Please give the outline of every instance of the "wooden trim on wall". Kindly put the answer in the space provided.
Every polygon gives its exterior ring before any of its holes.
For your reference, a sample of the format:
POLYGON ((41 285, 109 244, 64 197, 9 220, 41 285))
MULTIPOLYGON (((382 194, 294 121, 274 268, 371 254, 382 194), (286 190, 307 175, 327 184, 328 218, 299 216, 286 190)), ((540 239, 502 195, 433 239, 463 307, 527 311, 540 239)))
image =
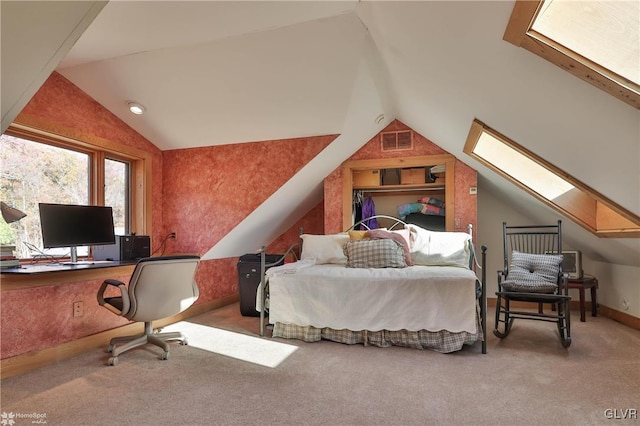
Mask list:
MULTIPOLYGON (((5 133, 13 136, 74 150, 84 150, 95 155, 96 151, 101 151, 130 162, 132 167, 131 178, 131 215, 130 232, 140 235, 152 235, 153 192, 152 171, 152 153, 91 135, 82 135, 82 139, 70 137, 40 129, 37 123, 16 123, 11 125, 5 133)), ((104 189, 101 182, 95 183, 102 188, 92 187, 91 203, 104 202, 104 189)), ((93 172, 97 171, 95 163, 92 168, 93 172)))
POLYGON ((353 180, 352 169, 349 165, 345 164, 342 167, 342 230, 346 230, 351 226, 352 218, 352 204, 353 190, 352 192, 353 180))
POLYGON ((531 28, 543 1, 539 0, 516 0, 510 19, 503 36, 503 40, 525 49, 543 58, 586 82, 635 108, 640 110, 640 89, 637 84, 568 49, 536 31, 531 28))
MULTIPOLYGON (((142 323, 131 323, 126 325, 72 341, 61 344, 54 347, 35 351, 9 358, 0 360, 0 379, 16 376, 50 364, 56 363, 99 348, 108 346, 111 339, 119 336, 141 334, 145 331, 142 323)), ((153 322, 154 328, 166 326, 203 313, 237 302, 240 298, 237 294, 205 303, 194 305, 180 314, 161 320, 153 322)))
MULTIPOLYGON (((598 304, 598 311, 599 315, 609 318, 622 324, 637 330, 640 330, 640 318, 636 317, 600 304, 598 304)), ((510 306, 520 309, 532 308, 533 304, 525 302, 521 302, 511 301, 510 306)), ((497 298, 491 298, 487 297, 487 308, 495 308, 496 304, 497 298)), ((579 311, 579 301, 570 301, 570 309, 573 311, 579 311)), ((590 316, 591 308, 591 302, 587 301, 585 304, 585 310, 590 316)), ((572 318, 576 318, 579 322, 579 314, 576 316, 572 314, 572 318)), ((572 319, 572 323, 577 320, 572 319)))
MULTIPOLYGON (((412 156, 396 158, 365 159, 361 160, 351 160, 347 161, 342 164, 342 206, 343 210, 342 215, 343 229, 348 229, 352 224, 352 189, 353 185, 352 176, 352 170, 359 170, 421 167, 428 165, 446 165, 445 182, 445 200, 455 200, 455 168, 456 156, 449 154, 436 154, 438 155, 416 156, 412 156)), ((446 222, 446 230, 454 231, 455 218, 454 202, 447 207, 446 222)))
POLYGON ((515 2, 509 21, 502 39, 506 41, 520 47, 527 32, 531 26, 534 19, 541 4, 541 0, 524 1, 520 0, 515 2))
POLYGON ((612 319, 625 325, 637 330, 640 330, 640 318, 636 317, 620 311, 599 304, 599 310, 600 314, 604 316, 612 319))
POLYGON ((476 118, 472 123, 463 151, 465 153, 551 208, 560 212, 590 232, 599 237, 621 237, 634 238, 640 236, 640 216, 628 210, 533 152, 496 130, 490 127, 476 118), (573 190, 553 199, 549 199, 531 188, 525 183, 498 167, 488 159, 476 153, 475 149, 483 132, 491 136, 495 139, 573 186, 573 190), (606 219, 606 227, 615 222, 612 218, 616 214, 620 216, 615 220, 617 228, 600 229, 601 224, 597 219, 606 219), (597 208, 602 209, 607 208, 607 216, 597 214, 597 208))

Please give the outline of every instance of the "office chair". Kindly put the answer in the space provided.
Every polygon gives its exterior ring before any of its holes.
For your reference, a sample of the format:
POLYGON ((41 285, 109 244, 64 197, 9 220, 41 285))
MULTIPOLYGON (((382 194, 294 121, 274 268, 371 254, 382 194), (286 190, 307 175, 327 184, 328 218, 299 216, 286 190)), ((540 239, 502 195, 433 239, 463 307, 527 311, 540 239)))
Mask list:
POLYGON ((562 347, 568 348, 571 344, 570 325, 570 316, 568 288, 568 276, 562 272, 562 240, 561 223, 559 219, 557 225, 517 226, 507 226, 506 221, 503 225, 504 270, 498 272, 498 286, 494 335, 501 339, 507 337, 515 319, 527 319, 552 322, 556 323, 562 347), (512 301, 537 303, 537 312, 517 310, 511 308, 512 301), (550 304, 558 310, 548 314, 543 312, 543 304, 550 304))
POLYGON ((113 279, 108 279, 103 282, 98 292, 98 303, 117 315, 122 316, 132 321, 144 322, 145 329, 144 334, 135 336, 117 337, 111 340, 107 350, 112 355, 108 361, 108 365, 114 366, 118 364, 118 356, 128 350, 147 344, 152 344, 164 349, 160 359, 168 360, 169 350, 168 340, 179 340, 184 346, 188 343, 186 337, 180 332, 163 333, 153 332, 152 321, 172 316, 185 311, 198 299, 199 292, 195 277, 196 270, 200 260, 199 256, 191 255, 170 256, 141 258, 137 263, 129 282, 128 288, 123 282, 113 279), (118 288, 121 294, 117 297, 105 297, 105 291, 112 287, 118 288), (122 347, 117 345, 123 343, 122 347))

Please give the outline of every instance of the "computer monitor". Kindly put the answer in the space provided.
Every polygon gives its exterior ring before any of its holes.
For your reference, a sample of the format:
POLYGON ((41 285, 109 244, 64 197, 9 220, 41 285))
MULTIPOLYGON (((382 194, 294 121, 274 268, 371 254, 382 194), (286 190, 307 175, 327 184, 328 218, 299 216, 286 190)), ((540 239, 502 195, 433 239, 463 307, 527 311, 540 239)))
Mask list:
POLYGON ((43 242, 43 248, 69 247, 71 251, 71 263, 78 263, 76 247, 81 246, 115 244, 115 237, 112 207, 104 206, 93 206, 61 204, 39 203, 39 209, 43 242))

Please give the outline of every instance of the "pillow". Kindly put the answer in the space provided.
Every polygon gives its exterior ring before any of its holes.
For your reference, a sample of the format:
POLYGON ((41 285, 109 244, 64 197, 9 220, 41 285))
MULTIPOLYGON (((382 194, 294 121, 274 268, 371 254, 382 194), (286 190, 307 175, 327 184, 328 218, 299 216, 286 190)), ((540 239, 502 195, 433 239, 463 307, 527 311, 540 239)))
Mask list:
POLYGON ((344 252, 347 257, 347 261, 346 266, 352 268, 403 268, 407 266, 404 255, 404 252, 401 244, 392 239, 366 239, 358 241, 348 241, 345 245, 344 252))
POLYGON ((410 231, 407 227, 403 229, 395 230, 391 230, 390 232, 401 235, 405 240, 408 248, 410 249, 411 247, 411 238, 410 231))
POLYGON ((352 230, 348 232, 350 240, 355 241, 364 239, 367 232, 366 230, 352 230))
POLYGON ((412 224, 406 225, 411 232, 411 257, 414 265, 437 266, 453 266, 469 268, 470 259, 471 253, 470 248, 471 236, 463 232, 451 232, 431 231, 412 224))
POLYGON ((343 250, 344 245, 349 239, 349 235, 345 233, 343 234, 317 235, 307 234, 300 235, 303 241, 302 246, 301 260, 314 259, 316 264, 344 264, 347 260, 343 250))
POLYGON ((560 265, 563 259, 563 255, 534 254, 524 253, 513 251, 510 265, 508 275, 502 285, 503 288, 508 291, 520 291, 536 293, 553 293, 557 288, 557 283, 560 265))
MULTIPOLYGON (((412 266, 413 264, 410 253, 409 244, 407 239, 403 235, 400 231, 371 230, 365 232, 367 238, 381 239, 388 238, 392 239, 402 245, 406 266, 412 266)), ((406 233, 408 237, 408 229, 406 233)))

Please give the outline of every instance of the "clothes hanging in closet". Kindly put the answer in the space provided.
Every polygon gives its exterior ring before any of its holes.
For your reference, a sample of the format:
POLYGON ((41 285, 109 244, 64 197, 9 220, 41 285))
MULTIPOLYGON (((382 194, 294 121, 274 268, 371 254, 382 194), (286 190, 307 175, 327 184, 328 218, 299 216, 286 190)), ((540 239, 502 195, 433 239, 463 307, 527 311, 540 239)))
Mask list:
POLYGON ((362 205, 364 200, 363 196, 363 192, 360 190, 354 190, 352 200, 352 224, 360 220, 362 216, 362 205))
POLYGON ((364 220, 363 225, 360 226, 360 228, 365 230, 368 229, 377 229, 378 227, 377 218, 368 219, 376 215, 375 210, 375 204, 372 197, 368 196, 364 201, 362 207, 362 220, 364 220))

